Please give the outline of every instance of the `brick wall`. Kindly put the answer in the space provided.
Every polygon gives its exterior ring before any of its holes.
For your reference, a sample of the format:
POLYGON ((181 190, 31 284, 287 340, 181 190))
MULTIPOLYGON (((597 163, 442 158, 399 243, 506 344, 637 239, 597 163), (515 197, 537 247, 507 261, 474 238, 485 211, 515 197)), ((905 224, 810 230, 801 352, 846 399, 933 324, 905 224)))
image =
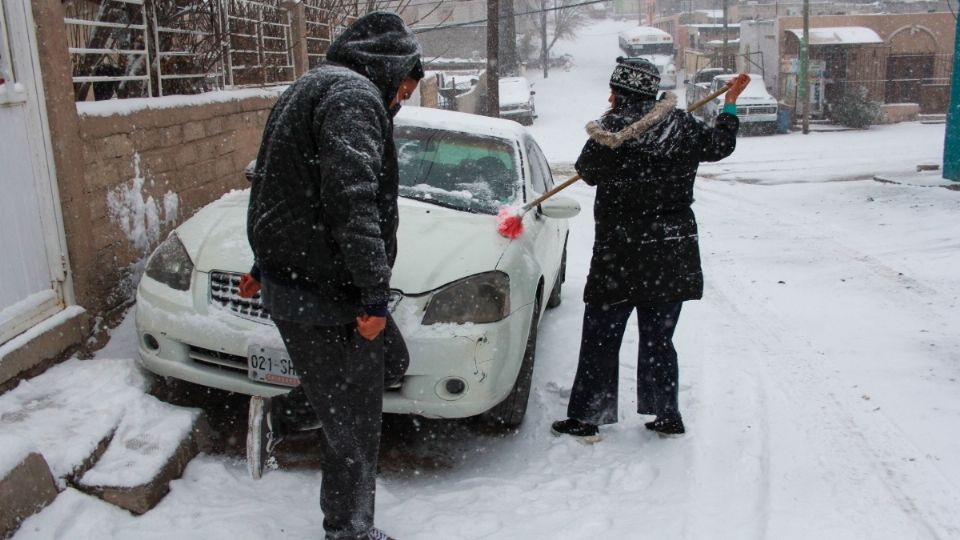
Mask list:
POLYGON ((83 204, 91 222, 81 229, 68 229, 67 235, 73 237, 89 235, 86 251, 70 253, 78 299, 92 313, 106 314, 127 304, 132 297, 137 275, 147 254, 177 225, 195 213, 198 209, 229 191, 248 186, 242 174, 243 168, 255 157, 264 124, 276 97, 265 95, 192 105, 176 106, 176 98, 154 98, 144 110, 119 110, 113 114, 105 114, 101 108, 112 103, 97 103, 91 114, 82 103, 79 116, 79 142, 82 152, 83 196, 67 201, 64 205, 83 204), (155 211, 157 220, 150 218, 155 211))

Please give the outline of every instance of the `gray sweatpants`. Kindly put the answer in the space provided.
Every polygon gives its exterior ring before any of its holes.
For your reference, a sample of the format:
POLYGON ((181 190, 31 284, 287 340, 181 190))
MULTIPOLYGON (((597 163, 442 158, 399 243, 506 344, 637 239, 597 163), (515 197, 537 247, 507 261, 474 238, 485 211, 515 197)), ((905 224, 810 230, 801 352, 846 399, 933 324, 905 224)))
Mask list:
POLYGON ((372 342, 358 335, 355 324, 335 326, 315 326, 280 320, 276 323, 291 359, 300 376, 301 384, 286 395, 276 397, 272 403, 274 425, 282 433, 319 427, 321 463, 323 474, 320 505, 324 515, 324 527, 329 540, 366 538, 367 532, 373 527, 377 461, 379 448, 384 381, 400 378, 410 362, 406 346, 394 321, 389 316, 386 330, 372 342))

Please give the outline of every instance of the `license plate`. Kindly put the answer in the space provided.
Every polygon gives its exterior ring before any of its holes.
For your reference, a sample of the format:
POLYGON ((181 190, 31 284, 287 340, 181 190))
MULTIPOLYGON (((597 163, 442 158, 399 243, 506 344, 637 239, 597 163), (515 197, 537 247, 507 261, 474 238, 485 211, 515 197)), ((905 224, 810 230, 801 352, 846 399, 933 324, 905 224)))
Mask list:
POLYGON ((287 354, 286 350, 255 345, 249 345, 248 350, 248 375, 251 380, 292 387, 300 384, 299 376, 287 354))

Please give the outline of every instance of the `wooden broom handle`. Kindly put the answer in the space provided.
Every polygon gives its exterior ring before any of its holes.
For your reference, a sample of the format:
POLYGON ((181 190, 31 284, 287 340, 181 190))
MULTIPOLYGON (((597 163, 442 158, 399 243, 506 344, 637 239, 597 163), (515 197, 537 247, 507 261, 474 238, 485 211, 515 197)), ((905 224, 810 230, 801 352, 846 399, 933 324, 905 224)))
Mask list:
POLYGON ((687 108, 687 112, 691 112, 701 107, 715 98, 730 90, 732 84, 732 80, 719 89, 708 95, 696 102, 694 104, 687 108))
MULTIPOLYGON (((581 179, 580 174, 575 174, 574 176, 544 193, 528 203, 521 208, 521 213, 524 213, 581 179)), ((728 91, 731 87, 733 83, 729 83, 688 107, 687 112, 691 112, 701 107, 715 98, 728 91)))
POLYGON ((523 213, 538 205, 545 200, 573 184, 581 178, 579 174, 575 174, 574 176, 544 193, 535 199, 524 205, 521 209, 521 213, 523 213))

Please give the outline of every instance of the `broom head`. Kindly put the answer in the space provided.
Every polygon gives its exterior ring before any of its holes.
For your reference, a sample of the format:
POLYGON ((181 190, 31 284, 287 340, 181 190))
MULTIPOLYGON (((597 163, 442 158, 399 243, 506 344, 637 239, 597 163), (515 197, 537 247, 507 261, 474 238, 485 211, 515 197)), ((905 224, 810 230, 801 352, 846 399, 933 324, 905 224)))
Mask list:
POLYGON ((518 238, 523 233, 522 214, 516 208, 508 207, 504 207, 499 210, 497 217, 497 232, 501 235, 512 240, 518 238))

